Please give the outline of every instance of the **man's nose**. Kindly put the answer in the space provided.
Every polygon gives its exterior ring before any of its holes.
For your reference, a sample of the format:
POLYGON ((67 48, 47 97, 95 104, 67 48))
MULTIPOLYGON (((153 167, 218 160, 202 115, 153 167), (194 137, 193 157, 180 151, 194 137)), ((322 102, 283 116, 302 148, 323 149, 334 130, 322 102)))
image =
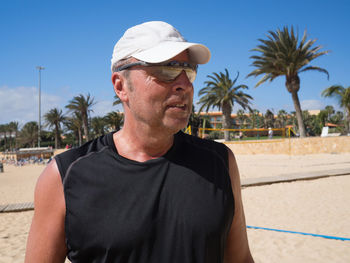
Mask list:
POLYGON ((174 84, 174 89, 179 92, 179 91, 186 92, 191 91, 193 90, 193 86, 188 77, 184 69, 179 76, 175 79, 174 84))

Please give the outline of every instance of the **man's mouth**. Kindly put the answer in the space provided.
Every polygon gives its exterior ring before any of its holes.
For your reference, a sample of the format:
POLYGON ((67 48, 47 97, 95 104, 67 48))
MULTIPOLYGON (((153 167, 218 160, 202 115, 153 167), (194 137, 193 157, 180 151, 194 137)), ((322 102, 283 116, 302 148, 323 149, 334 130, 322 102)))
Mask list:
POLYGON ((184 110, 186 109, 186 104, 172 104, 174 105, 169 105, 170 108, 178 108, 184 110))

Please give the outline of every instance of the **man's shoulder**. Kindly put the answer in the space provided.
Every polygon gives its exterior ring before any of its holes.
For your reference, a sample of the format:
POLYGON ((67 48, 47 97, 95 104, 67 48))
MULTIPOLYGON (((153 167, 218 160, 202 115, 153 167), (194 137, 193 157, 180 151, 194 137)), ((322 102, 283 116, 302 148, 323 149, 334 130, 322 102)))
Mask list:
POLYGON ((55 157, 56 162, 62 178, 62 180, 67 170, 71 164, 80 158, 89 155, 90 153, 97 152, 101 150, 106 147, 110 146, 112 138, 112 133, 110 133, 87 142, 79 147, 75 147, 57 155, 55 157))
POLYGON ((80 146, 76 147, 74 147, 68 150, 57 155, 56 157, 65 158, 70 157, 74 159, 79 158, 77 157, 83 156, 90 153, 90 152, 94 152, 98 151, 103 147, 108 145, 109 144, 108 137, 113 135, 111 134, 106 134, 94 139, 87 142, 80 146))

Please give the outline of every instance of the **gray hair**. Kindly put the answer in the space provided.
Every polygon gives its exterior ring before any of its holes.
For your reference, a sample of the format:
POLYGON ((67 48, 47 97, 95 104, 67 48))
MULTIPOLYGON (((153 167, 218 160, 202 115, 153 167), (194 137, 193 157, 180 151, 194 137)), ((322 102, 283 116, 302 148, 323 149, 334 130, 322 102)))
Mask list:
POLYGON ((118 71, 117 70, 117 69, 127 64, 131 63, 134 58, 132 57, 128 57, 128 58, 120 60, 114 63, 112 67, 112 71, 113 73, 118 71))
MULTIPOLYGON (((117 69, 127 64, 134 62, 134 58, 133 57, 130 57, 120 60, 113 64, 112 69, 112 73, 117 72, 117 69)), ((123 71, 118 71, 126 78, 127 84, 128 86, 131 91, 133 90, 133 87, 131 83, 129 75, 130 75, 130 71, 129 70, 125 70, 123 71)))

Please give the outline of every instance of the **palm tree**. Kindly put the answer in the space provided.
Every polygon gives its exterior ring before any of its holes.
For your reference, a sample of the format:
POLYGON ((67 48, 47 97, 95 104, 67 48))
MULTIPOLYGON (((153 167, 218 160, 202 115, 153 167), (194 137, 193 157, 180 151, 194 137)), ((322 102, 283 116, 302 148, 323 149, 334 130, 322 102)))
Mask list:
POLYGON ((63 115, 62 110, 58 109, 59 108, 54 108, 50 110, 44 115, 44 118, 46 122, 46 126, 47 126, 50 128, 54 128, 53 131, 53 132, 55 135, 55 149, 58 149, 61 145, 61 138, 60 134, 61 128, 61 122, 62 124, 65 119, 65 116, 63 115))
POLYGON ((91 120, 91 125, 94 135, 95 138, 101 136, 105 134, 106 128, 106 123, 107 125, 105 118, 96 116, 98 117, 93 117, 91 120))
POLYGON ((201 117, 199 112, 197 112, 196 114, 194 105, 192 105, 192 109, 191 114, 189 118, 188 125, 191 126, 191 131, 192 135, 197 136, 198 136, 198 131, 200 127, 201 121, 201 117))
POLYGON ((310 114, 308 110, 305 110, 303 111, 302 112, 304 125, 307 127, 308 126, 310 126, 313 120, 313 116, 311 115, 310 114))
MULTIPOLYGON (((15 132, 13 125, 15 122, 11 122, 9 123, 0 125, 1 138, 0 139, 4 138, 4 149, 8 149, 12 150, 13 148, 13 139, 12 135, 14 130, 15 132)), ((16 122, 17 125, 17 131, 18 129, 18 122, 16 122)))
POLYGON ((334 85, 322 91, 322 96, 325 97, 335 97, 338 101, 340 107, 344 108, 344 110, 346 118, 345 123, 346 130, 349 134, 350 130, 350 86, 346 88, 340 85, 334 85))
POLYGON ((293 129, 295 132, 297 127, 297 123, 296 112, 295 111, 291 111, 289 115, 289 118, 287 120, 287 125, 293 125, 293 129))
POLYGON ((260 52, 260 55, 255 55, 250 57, 255 61, 251 64, 257 68, 247 75, 249 76, 256 76, 264 74, 255 86, 256 87, 269 80, 270 82, 279 76, 285 76, 286 80, 285 84, 288 91, 291 93, 296 113, 299 129, 300 137, 306 137, 305 128, 302 118, 302 112, 298 95, 298 92, 300 88, 300 79, 298 75, 300 73, 311 70, 316 70, 325 73, 329 79, 329 74, 325 69, 315 66, 307 66, 311 61, 329 52, 329 51, 318 52, 323 47, 319 46, 312 47, 316 40, 317 39, 307 40, 306 30, 300 42, 298 35, 294 33, 293 27, 291 27, 290 33, 287 27, 284 27, 282 31, 278 28, 276 32, 269 31, 269 35, 267 35, 268 40, 258 39, 262 44, 253 49, 252 51, 260 52))
POLYGON ((328 118, 328 112, 325 110, 321 110, 318 115, 318 117, 321 123, 322 127, 326 125, 328 118))
POLYGON ((89 94, 88 94, 85 99, 84 95, 80 94, 79 96, 75 96, 72 100, 70 100, 68 105, 65 107, 74 112, 78 112, 82 119, 84 134, 86 138, 86 141, 89 141, 89 133, 88 116, 90 111, 94 111, 90 108, 95 104, 94 102, 94 98, 89 96, 91 95, 89 94))
POLYGON ((331 118, 331 123, 333 123, 339 125, 345 120, 343 120, 344 116, 344 113, 341 111, 337 111, 331 118))
POLYGON ((260 113, 259 110, 255 109, 252 109, 249 114, 249 119, 251 123, 251 127, 252 129, 257 128, 261 128, 263 124, 263 118, 260 113))
MULTIPOLYGON (((231 80, 227 69, 225 69, 225 74, 221 72, 219 73, 211 73, 214 75, 210 75, 206 76, 211 80, 205 81, 206 86, 199 91, 198 95, 202 96, 197 104, 201 104, 199 112, 201 112, 203 108, 206 108, 206 113, 212 106, 212 108, 216 107, 220 110, 222 110, 223 116, 223 128, 227 129, 231 128, 231 114, 234 104, 235 103, 239 104, 243 109, 250 108, 249 104, 252 103, 249 101, 254 99, 251 96, 243 92, 241 89, 248 89, 248 86, 244 85, 239 85, 235 86, 237 80, 239 76, 239 72, 238 71, 235 80, 231 80)), ((224 135, 225 141, 229 141, 229 132, 225 130, 224 135)))
POLYGON ((113 107, 114 106, 118 105, 122 103, 120 99, 116 94, 114 97, 113 107))
POLYGON ((274 128, 274 124, 275 120, 274 117, 274 113, 270 110, 268 109, 265 114, 264 117, 264 124, 265 128, 274 128))
POLYGON ((17 148, 17 138, 19 127, 19 123, 17 121, 13 121, 9 123, 8 126, 11 132, 11 138, 15 138, 14 139, 15 148, 17 148), (14 137, 12 136, 13 134, 14 132, 14 137))
POLYGON ((26 146, 35 147, 38 137, 38 126, 37 122, 33 121, 29 122, 27 122, 23 127, 20 134, 21 141, 24 146, 26 146))
POLYGON ((4 145, 3 149, 6 150, 7 148, 7 138, 8 124, 1 124, 0 127, 0 142, 3 138, 4 140, 4 145))
POLYGON ((245 128, 247 119, 248 119, 247 115, 245 114, 244 110, 240 109, 237 112, 237 117, 239 125, 239 128, 242 129, 242 125, 244 129, 245 128))
POLYGON ((327 121, 330 122, 331 117, 335 112, 334 107, 330 105, 328 105, 325 107, 325 111, 327 111, 327 121))
POLYGON ((212 127, 212 126, 210 122, 210 116, 206 115, 201 115, 199 111, 196 113, 199 115, 200 119, 200 125, 199 125, 202 130, 201 134, 197 134, 203 138, 207 135, 205 135, 206 133, 206 129, 211 129, 212 127))
POLYGON ((115 131, 121 130, 120 129, 123 124, 123 120, 124 118, 122 113, 114 111, 110 112, 104 117, 104 118, 107 124, 108 125, 115 131))
POLYGON ((68 130, 73 132, 73 134, 78 141, 78 145, 81 146, 82 144, 82 119, 80 113, 76 112, 73 112, 73 116, 69 117, 65 119, 64 124, 68 130))
POLYGON ((288 115, 286 111, 282 109, 281 111, 280 109, 277 115, 277 123, 279 124, 279 128, 284 128, 286 124, 286 121, 288 117, 288 115))

